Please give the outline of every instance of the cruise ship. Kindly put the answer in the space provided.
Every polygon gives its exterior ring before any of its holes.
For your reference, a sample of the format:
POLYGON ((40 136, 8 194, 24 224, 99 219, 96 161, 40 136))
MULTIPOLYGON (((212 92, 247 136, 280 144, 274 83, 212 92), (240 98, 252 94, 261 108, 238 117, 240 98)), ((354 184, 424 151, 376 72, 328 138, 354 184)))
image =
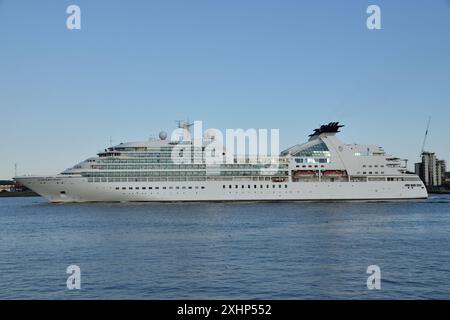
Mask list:
MULTIPOLYGON (((159 138, 140 142, 121 143, 111 147, 59 174, 51 176, 26 176, 14 177, 17 181, 54 203, 67 202, 189 201, 284 201, 361 200, 391 200, 428 198, 426 188, 418 176, 407 171, 405 160, 388 154, 379 146, 342 143, 337 136, 342 126, 336 121, 316 128, 306 142, 292 146, 273 157, 260 157, 255 160, 248 157, 235 157, 230 161, 208 161, 208 152, 210 153, 215 137, 206 137, 200 144, 192 139, 168 139, 166 133, 161 132, 159 138), (187 155, 182 157, 183 161, 174 158, 174 154, 182 156, 183 152, 187 155)), ((228 156, 225 147, 212 150, 224 158, 228 156)), ((182 123, 179 128, 188 132, 190 124, 182 123)))

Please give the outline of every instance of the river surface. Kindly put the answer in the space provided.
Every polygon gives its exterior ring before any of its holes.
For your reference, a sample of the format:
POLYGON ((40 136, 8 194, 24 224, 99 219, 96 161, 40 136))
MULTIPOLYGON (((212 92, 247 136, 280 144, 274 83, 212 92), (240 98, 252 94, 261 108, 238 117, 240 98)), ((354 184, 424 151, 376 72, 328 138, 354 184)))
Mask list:
POLYGON ((283 299, 450 299, 450 195, 435 195, 426 200, 407 202, 318 202, 158 203, 49 204, 43 198, 0 198, 0 299, 9 299, 283 299), (81 271, 81 289, 69 290, 65 282, 69 276, 66 272, 69 265, 78 265, 81 271), (372 265, 379 266, 381 289, 369 290, 367 286, 367 268, 372 265))

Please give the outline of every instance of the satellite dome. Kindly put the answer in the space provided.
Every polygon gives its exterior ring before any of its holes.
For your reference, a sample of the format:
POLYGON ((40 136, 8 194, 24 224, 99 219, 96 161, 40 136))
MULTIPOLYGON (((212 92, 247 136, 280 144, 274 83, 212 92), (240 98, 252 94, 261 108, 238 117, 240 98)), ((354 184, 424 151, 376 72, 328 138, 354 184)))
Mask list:
POLYGON ((167 136, 167 133, 165 131, 161 131, 159 134, 159 138, 162 140, 166 140, 167 136))

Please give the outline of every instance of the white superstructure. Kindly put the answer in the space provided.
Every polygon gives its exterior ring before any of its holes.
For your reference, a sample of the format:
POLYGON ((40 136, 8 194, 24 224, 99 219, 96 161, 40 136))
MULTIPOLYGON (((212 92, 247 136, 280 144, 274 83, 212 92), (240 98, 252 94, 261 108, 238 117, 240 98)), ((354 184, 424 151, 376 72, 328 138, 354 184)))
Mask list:
MULTIPOLYGON (((341 126, 337 123, 330 123, 315 130, 306 143, 293 146, 281 153, 274 168, 273 159, 259 159, 255 162, 248 159, 236 159, 231 163, 210 163, 204 160, 208 142, 198 145, 191 141, 171 141, 166 139, 166 135, 160 135, 160 139, 141 142, 123 143, 109 148, 104 151, 57 175, 51 176, 22 176, 14 179, 53 202, 122 201, 175 201, 300 200, 369 200, 414 199, 427 198, 426 188, 418 176, 407 172, 405 163, 399 158, 387 155, 381 147, 369 145, 344 144, 335 136, 341 126), (189 161, 179 162, 173 160, 174 148, 190 152, 189 161)), ((213 150, 222 153, 225 158, 226 149, 213 150)))

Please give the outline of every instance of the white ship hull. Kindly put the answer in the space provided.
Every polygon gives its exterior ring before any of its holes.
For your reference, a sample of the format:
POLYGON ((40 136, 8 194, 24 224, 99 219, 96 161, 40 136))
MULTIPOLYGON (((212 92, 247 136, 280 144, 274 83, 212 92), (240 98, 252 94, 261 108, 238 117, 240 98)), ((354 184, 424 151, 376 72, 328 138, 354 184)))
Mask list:
POLYGON ((20 177, 15 179, 51 202, 113 202, 152 201, 161 202, 184 201, 294 201, 307 200, 311 201, 328 200, 381 200, 420 199, 427 198, 427 192, 423 184, 412 184, 406 181, 327 182, 283 182, 261 181, 210 181, 160 182, 90 182, 85 178, 77 176, 55 176, 51 177, 20 177))

